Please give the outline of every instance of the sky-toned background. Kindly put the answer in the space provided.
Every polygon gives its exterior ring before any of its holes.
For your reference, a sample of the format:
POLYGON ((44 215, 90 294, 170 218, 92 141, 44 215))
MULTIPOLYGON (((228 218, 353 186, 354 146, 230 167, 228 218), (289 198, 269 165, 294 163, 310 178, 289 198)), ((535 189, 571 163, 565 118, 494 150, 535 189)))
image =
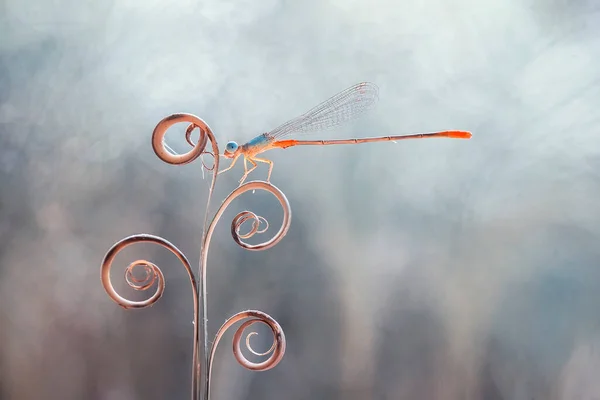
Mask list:
MULTIPOLYGON (((229 208, 214 237, 208 264, 209 330, 211 337, 226 318, 248 308, 265 311, 280 322, 287 336, 287 353, 276 369, 256 373, 241 368, 232 357, 229 333, 216 354, 213 399, 455 399, 516 400, 591 399, 600 397, 600 312, 597 305, 600 300, 600 154, 598 120, 600 101, 600 7, 590 0, 252 1, 205 0, 143 1, 3 0, 0 7, 0 399, 177 399, 190 397, 192 294, 183 268, 164 250, 141 244, 122 257, 112 276, 122 289, 122 268, 137 257, 149 258, 161 266, 168 280, 164 296, 153 308, 125 311, 109 300, 99 280, 101 258, 114 242, 135 232, 157 234, 178 245, 196 266, 209 179, 203 179, 200 162, 178 167, 163 163, 153 154, 149 138, 157 122, 171 113, 190 112, 206 120, 222 146, 229 140, 243 142, 303 112, 342 89, 365 80, 380 86, 378 107, 354 123, 314 138, 340 138, 462 129, 474 132, 470 141, 440 139, 350 146, 294 148, 266 153, 276 163, 271 181, 287 194, 294 214, 290 231, 282 243, 265 252, 248 252, 236 246, 229 234, 229 221, 239 210, 250 209, 268 218, 275 229, 282 217, 278 203, 266 193, 246 194, 229 208)), ((239 165, 218 179, 214 205, 235 188, 243 167, 239 165)), ((270 347, 270 335, 262 328, 252 342, 258 351, 270 347)), ((174 148, 185 149, 182 127, 169 137, 174 148)), ((267 169, 261 165, 252 178, 265 178, 267 169)))

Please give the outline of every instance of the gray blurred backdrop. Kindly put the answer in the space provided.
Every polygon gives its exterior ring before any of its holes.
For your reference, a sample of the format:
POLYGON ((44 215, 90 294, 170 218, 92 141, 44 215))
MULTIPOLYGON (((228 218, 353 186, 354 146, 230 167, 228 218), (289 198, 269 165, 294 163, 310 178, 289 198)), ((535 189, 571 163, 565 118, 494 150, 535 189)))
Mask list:
MULTIPOLYGON (((203 179, 200 162, 178 167, 163 164, 153 153, 149 139, 156 122, 175 111, 197 114, 211 126, 222 148, 228 139, 243 142, 286 121, 354 83, 371 80, 380 87, 379 107, 355 123, 313 138, 339 138, 464 128, 475 133, 470 141, 440 139, 354 146, 292 148, 266 153, 275 163, 272 181, 288 195, 294 213, 290 233, 276 248, 263 252, 248 252, 236 246, 228 232, 232 216, 246 208, 268 217, 275 230, 282 218, 279 203, 266 193, 247 194, 234 202, 216 232, 208 262, 209 330, 211 337, 226 318, 249 307, 265 311, 280 321, 289 342, 286 356, 275 369, 256 374, 235 363, 228 334, 216 355, 213 399, 596 399, 600 397, 600 310, 599 204, 600 7, 593 0, 427 0, 415 1, 321 0, 83 1, 3 0, 0 5, 0 393, 1 399, 183 399, 189 396, 192 328, 191 290, 183 267, 165 250, 142 244, 118 256, 112 279, 123 294, 139 300, 140 295, 124 287, 122 270, 134 258, 145 257, 161 265, 168 281, 164 297, 153 308, 125 311, 108 299, 99 280, 101 258, 114 242, 133 233, 157 233, 181 248, 196 266, 209 179, 203 179)), ((235 188, 242 173, 241 164, 218 180, 214 206, 235 188)), ((259 351, 270 347, 270 333, 261 327, 252 343, 259 351)), ((182 125, 167 136, 177 150, 186 150, 182 125)), ((267 169, 262 164, 252 178, 265 178, 267 169)))

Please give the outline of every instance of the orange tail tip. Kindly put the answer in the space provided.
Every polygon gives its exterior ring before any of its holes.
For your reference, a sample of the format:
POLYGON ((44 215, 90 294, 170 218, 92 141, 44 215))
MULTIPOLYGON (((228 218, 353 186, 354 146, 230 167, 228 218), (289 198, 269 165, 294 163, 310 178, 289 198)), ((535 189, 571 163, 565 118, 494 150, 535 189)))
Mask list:
POLYGON ((473 136, 472 135, 470 132, 466 131, 448 131, 448 137, 451 138, 465 139, 469 139, 473 136))

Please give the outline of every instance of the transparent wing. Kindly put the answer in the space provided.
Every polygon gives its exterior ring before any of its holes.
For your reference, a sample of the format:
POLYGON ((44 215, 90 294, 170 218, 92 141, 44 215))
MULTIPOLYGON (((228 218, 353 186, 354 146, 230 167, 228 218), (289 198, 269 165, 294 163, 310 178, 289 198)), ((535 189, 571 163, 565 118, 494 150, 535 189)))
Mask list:
POLYGON ((355 118, 375 105, 378 99, 378 88, 374 83, 364 82, 355 85, 337 94, 303 114, 283 124, 267 133, 267 136, 274 139, 281 138, 296 133, 306 133, 330 129, 355 118))

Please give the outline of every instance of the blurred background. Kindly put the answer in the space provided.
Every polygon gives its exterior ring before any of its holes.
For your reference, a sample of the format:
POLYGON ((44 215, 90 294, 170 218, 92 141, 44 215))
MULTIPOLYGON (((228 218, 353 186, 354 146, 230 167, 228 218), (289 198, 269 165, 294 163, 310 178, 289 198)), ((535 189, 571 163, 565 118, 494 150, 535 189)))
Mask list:
MULTIPOLYGON (((0 11, 0 399, 189 399, 192 340, 192 297, 186 271, 168 251, 145 244, 130 248, 118 256, 112 276, 120 293, 136 300, 144 297, 124 286, 123 271, 128 262, 144 257, 160 265, 168 280, 163 298, 153 308, 126 311, 111 301, 100 284, 100 261, 113 243, 136 232, 161 235, 182 249, 196 268, 209 181, 199 161, 185 166, 166 165, 153 154, 150 138, 156 123, 169 114, 188 111, 206 120, 222 146, 229 140, 243 142, 294 117, 341 90, 365 80, 380 86, 378 108, 353 123, 313 138, 342 138, 457 129, 473 131, 471 141, 443 139, 332 147, 300 147, 266 153, 276 163, 271 181, 287 194, 293 210, 291 230, 278 246, 260 253, 240 249, 229 236, 230 218, 245 208, 265 216, 276 230, 283 216, 278 202, 266 192, 247 193, 231 204, 213 238, 208 267, 208 320, 211 339, 225 318, 245 309, 260 309, 280 322, 288 340, 286 355, 275 369, 258 373, 243 369, 232 357, 230 331, 216 353, 213 399, 596 399, 600 397, 600 313, 595 305, 600 301, 600 205, 598 109, 600 105, 600 6, 591 0, 444 0, 400 1, 334 0, 72 1, 3 0, 0 11)), ((219 178, 211 212, 235 188, 243 170, 241 163, 219 178)), ((270 333, 261 327, 251 342, 258 352, 271 347, 270 333)), ((166 136, 173 148, 186 152, 182 124, 166 136)), ((266 178, 267 167, 260 164, 251 179, 266 178)))

